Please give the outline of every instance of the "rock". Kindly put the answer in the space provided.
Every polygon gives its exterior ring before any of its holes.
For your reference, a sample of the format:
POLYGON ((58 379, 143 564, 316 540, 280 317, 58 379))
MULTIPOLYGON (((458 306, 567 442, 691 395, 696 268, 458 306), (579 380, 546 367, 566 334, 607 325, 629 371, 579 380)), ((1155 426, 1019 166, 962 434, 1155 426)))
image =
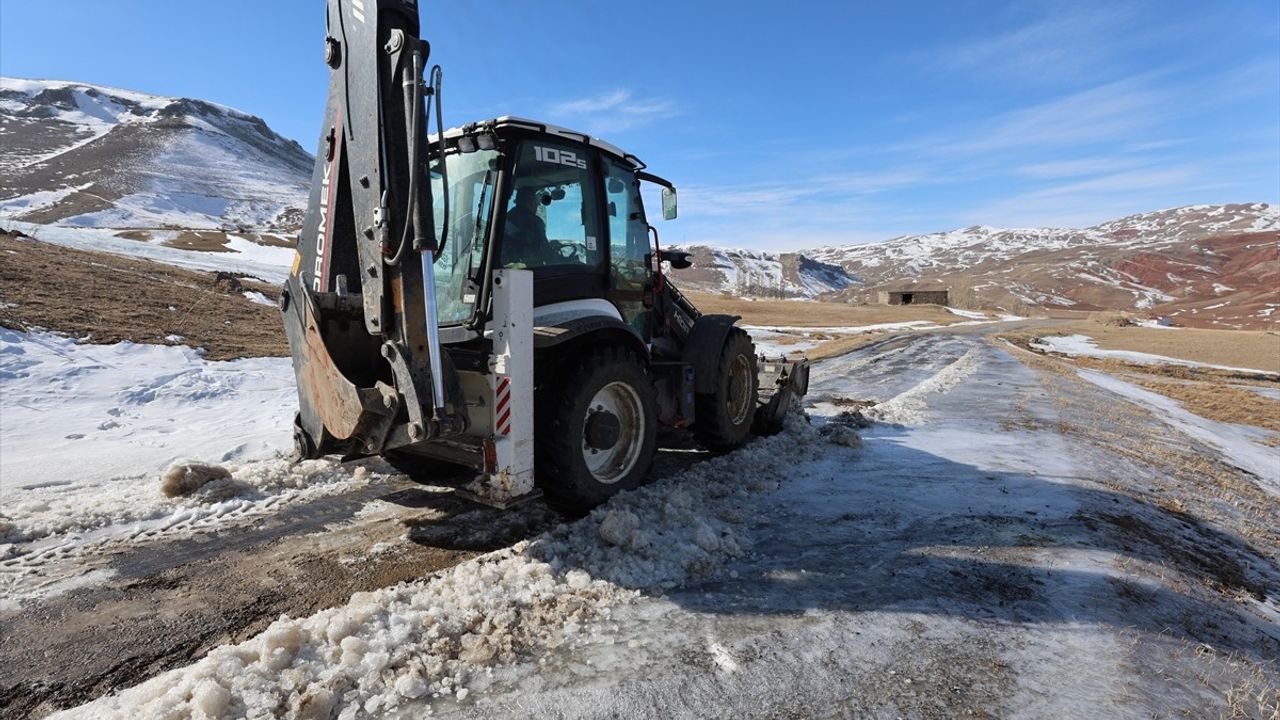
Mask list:
POLYGON ((174 463, 161 477, 160 491, 168 498, 189 495, 211 482, 219 480, 228 480, 232 477, 229 471, 220 466, 197 463, 174 463))

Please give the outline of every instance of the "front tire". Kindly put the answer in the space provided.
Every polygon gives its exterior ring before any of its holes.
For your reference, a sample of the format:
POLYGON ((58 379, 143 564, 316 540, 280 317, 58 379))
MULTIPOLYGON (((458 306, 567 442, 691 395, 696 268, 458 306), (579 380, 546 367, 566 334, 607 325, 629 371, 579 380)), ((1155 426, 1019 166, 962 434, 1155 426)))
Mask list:
POLYGON ((584 512, 602 503, 620 491, 640 486, 646 480, 656 450, 657 414, 653 385, 644 364, 632 351, 619 347, 611 347, 584 353, 553 382, 539 392, 537 407, 536 479, 551 500, 571 512, 584 512))
POLYGON ((744 443, 751 428, 757 404, 758 392, 757 362, 753 341, 742 328, 733 327, 726 338, 717 367, 715 390, 710 393, 698 393, 695 398, 695 419, 694 434, 699 443, 709 450, 724 451, 735 449, 744 443))

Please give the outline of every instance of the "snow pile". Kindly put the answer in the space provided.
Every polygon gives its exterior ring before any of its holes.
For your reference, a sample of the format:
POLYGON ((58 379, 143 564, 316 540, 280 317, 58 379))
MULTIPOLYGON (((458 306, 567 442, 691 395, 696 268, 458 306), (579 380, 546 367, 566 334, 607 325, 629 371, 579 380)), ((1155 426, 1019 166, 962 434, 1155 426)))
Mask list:
POLYGON ((971 349, 943 368, 923 381, 886 401, 877 404, 867 409, 864 414, 871 419, 892 424, 915 425, 923 423, 927 419, 925 398, 931 394, 945 393, 980 368, 981 354, 977 348, 971 349))
POLYGON ((1090 336, 1076 334, 1064 336, 1050 336, 1038 338, 1030 344, 1032 348, 1044 352, 1055 353, 1071 356, 1085 356, 1112 359, 1144 365, 1165 364, 1214 369, 1251 374, 1262 376, 1275 377, 1277 373, 1257 369, 1233 367, 1180 359, 1153 354, 1132 351, 1114 350, 1099 348, 1090 336))
POLYGON ((340 718, 384 714, 447 695, 461 702, 471 690, 487 687, 494 664, 512 663, 537 652, 592 641, 587 622, 609 617, 612 608, 640 597, 635 588, 669 588, 710 576, 748 545, 744 525, 755 496, 776 489, 798 456, 818 457, 820 441, 806 422, 793 420, 781 435, 756 442, 735 454, 710 460, 658 483, 616 497, 584 519, 510 548, 480 557, 418 582, 352 596, 349 604, 300 619, 283 617, 261 634, 239 645, 218 647, 194 665, 163 674, 136 687, 55 717, 261 717, 274 716, 340 718))

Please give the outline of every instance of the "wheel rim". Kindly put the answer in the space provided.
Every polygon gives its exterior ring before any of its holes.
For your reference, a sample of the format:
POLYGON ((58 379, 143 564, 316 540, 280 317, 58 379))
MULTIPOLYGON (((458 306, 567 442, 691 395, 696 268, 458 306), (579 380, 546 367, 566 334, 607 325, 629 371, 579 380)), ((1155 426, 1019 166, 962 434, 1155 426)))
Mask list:
POLYGON ((588 405, 583 421, 582 452, 586 466, 596 480, 604 484, 612 484, 620 481, 634 468, 640 457, 646 430, 642 403, 639 395, 634 388, 623 382, 612 382, 599 390, 588 405), (616 443, 606 449, 593 448, 587 437, 592 414, 606 412, 616 417, 619 426, 616 443))
POLYGON ((749 412, 751 379, 750 374, 750 366, 746 357, 738 354, 730 365, 727 379, 726 406, 727 413, 733 425, 740 425, 746 418, 749 412))

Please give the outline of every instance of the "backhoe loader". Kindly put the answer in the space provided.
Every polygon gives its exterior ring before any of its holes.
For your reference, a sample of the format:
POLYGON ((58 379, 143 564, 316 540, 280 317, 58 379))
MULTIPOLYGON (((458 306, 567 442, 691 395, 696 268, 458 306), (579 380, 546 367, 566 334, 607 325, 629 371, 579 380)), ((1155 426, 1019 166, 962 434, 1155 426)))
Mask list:
POLYGON ((689 430, 703 447, 729 451, 756 434, 777 432, 790 405, 807 391, 808 362, 761 358, 735 316, 701 314, 668 275, 691 264, 688 254, 662 248, 642 202, 642 183, 660 187, 664 219, 677 216, 676 189, 633 155, 591 135, 527 119, 503 117, 442 131, 440 68, 427 69, 430 46, 420 38, 416 0, 329 0, 324 56, 331 73, 329 96, 307 212, 280 305, 296 372, 300 408, 295 423, 296 455, 305 459, 336 453, 351 459, 378 455, 417 479, 454 484, 479 499, 500 506, 540 492, 562 507, 583 511, 644 482, 655 454, 659 426, 689 430))

